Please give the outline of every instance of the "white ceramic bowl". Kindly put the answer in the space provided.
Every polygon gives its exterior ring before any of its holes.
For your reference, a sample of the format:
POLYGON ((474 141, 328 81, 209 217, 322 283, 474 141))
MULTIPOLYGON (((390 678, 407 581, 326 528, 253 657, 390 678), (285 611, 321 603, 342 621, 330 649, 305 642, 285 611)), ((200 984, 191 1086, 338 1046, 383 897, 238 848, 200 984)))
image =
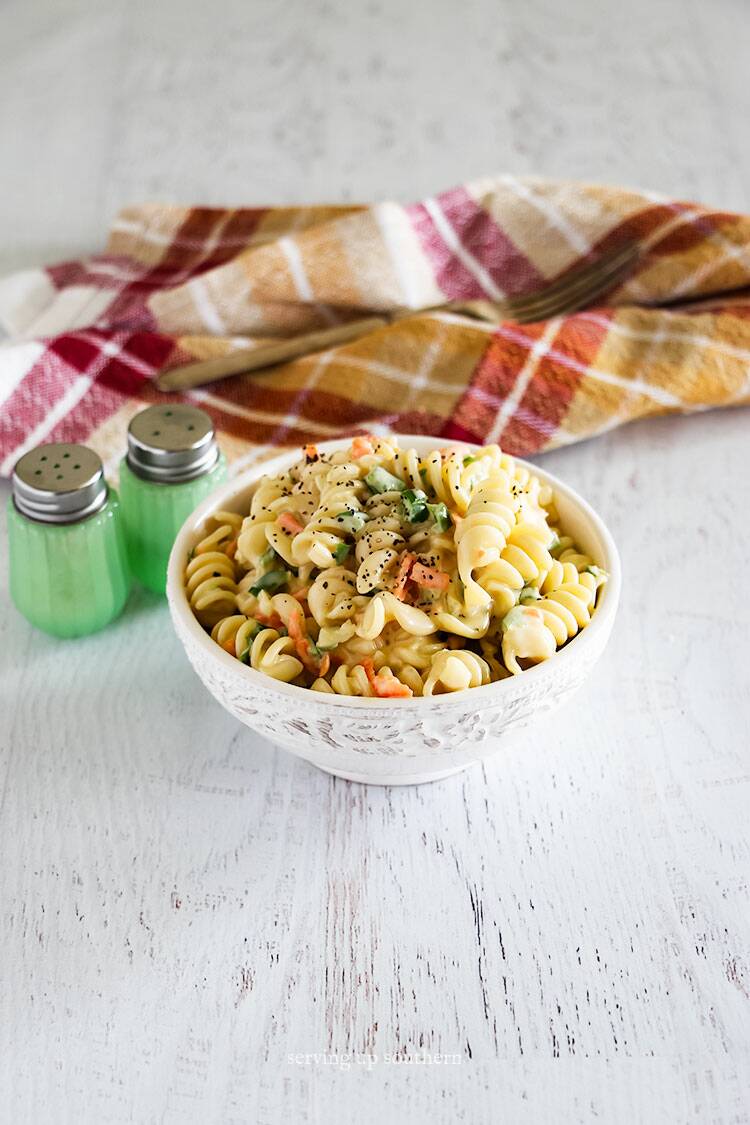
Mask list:
MULTIPOLYGON (((579 495, 538 466, 519 461, 554 489, 562 526, 595 561, 609 572, 609 581, 600 592, 598 606, 589 625, 552 658, 509 679, 467 691, 433 697, 389 700, 350 698, 321 693, 276 681, 250 668, 224 652, 197 623, 184 592, 183 575, 189 551, 202 537, 206 519, 218 509, 247 513, 252 492, 260 475, 277 473, 299 458, 296 449, 251 469, 212 494, 186 521, 177 537, 169 560, 167 592, 174 627, 197 674, 215 698, 242 722, 271 741, 328 772, 353 781, 381 784, 413 784, 441 779, 489 756, 541 712, 561 705, 580 686, 603 651, 615 618, 621 584, 620 561, 613 539, 601 519, 579 495)), ((399 444, 425 453, 436 446, 435 437, 399 436, 399 444)), ((333 451, 348 446, 350 439, 320 444, 321 451, 333 451)))

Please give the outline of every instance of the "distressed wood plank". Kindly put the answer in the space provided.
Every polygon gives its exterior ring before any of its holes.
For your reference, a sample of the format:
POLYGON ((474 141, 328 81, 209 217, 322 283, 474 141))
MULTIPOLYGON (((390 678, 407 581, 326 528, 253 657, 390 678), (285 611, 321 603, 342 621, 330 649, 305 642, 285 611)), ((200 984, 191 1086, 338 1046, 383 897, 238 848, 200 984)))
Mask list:
MULTIPOLYGON (((622 610, 607 657, 571 707, 548 717, 491 765, 418 790, 372 790, 334 780, 252 738, 205 694, 186 663, 160 602, 136 592, 124 619, 99 636, 63 645, 33 632, 8 605, 4 522, 0 530, 1 976, 0 1116, 15 1121, 256 1123, 562 1121, 739 1123, 750 1120, 747 1055, 750 1039, 747 700, 748 602, 733 580, 747 567, 747 410, 641 423, 547 457, 545 463, 589 497, 607 519, 622 549, 625 580, 622 610), (425 1066, 423 1052, 460 1059, 425 1066)), ((94 248, 116 206, 145 195, 211 202, 412 196, 494 168, 625 182, 745 208, 750 159, 738 125, 749 109, 737 5, 570 3, 563 10, 545 0, 423 7, 381 0, 366 7, 226 2, 219 11, 193 2, 131 5, 115 17, 78 0, 10 7, 12 30, 0 45, 6 90, 0 138, 10 171, 3 185, 1 269, 94 248)))

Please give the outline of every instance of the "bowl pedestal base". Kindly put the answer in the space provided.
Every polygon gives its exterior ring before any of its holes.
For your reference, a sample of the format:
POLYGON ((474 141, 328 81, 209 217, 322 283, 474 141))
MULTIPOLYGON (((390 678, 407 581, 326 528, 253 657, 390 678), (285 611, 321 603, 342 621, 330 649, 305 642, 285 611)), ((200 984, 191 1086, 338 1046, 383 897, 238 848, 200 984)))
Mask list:
POLYGON ((348 781, 364 784, 383 786, 404 786, 417 785, 439 781, 463 771, 478 763, 472 761, 468 763, 429 773, 379 776, 375 778, 366 774, 334 769, 316 765, 318 769, 332 776, 338 777, 348 781))

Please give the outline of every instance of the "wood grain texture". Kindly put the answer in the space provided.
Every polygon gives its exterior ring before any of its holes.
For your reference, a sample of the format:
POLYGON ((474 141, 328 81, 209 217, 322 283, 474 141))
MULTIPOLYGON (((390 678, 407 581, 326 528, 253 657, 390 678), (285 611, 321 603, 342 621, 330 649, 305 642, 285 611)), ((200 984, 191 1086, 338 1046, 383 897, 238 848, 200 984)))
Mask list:
MULTIPOLYGON (((748 410, 641 423, 546 457, 544 463, 592 500, 621 545, 625 577, 623 604, 610 649, 576 703, 541 722, 493 764, 420 789, 370 789, 334 780, 252 738, 201 689, 171 631, 165 606, 136 592, 125 616, 102 635, 64 644, 35 633, 8 604, 4 523, 0 543, 1 979, 0 1119, 14 1122, 275 1123, 691 1122, 731 1125, 750 1121, 750 862, 747 653, 750 607, 735 577, 745 574, 750 494, 747 459, 748 410), (424 1052, 459 1058, 426 1065, 424 1052)), ((740 44, 749 19, 740 3, 590 4, 489 4, 312 3, 135 4, 113 11, 62 1, 5 5, 1 141, 9 173, 3 184, 3 267, 96 247, 116 205, 150 195, 212 201, 410 196, 495 168, 628 182, 747 208, 748 157, 740 132, 749 105, 740 44)))

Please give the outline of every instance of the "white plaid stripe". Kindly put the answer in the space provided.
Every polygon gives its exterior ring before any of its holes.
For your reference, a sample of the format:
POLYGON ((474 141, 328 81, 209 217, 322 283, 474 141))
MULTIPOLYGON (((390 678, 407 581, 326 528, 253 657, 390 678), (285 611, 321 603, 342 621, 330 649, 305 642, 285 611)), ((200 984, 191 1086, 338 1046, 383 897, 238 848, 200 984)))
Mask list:
MULTIPOLYGON (((525 422, 540 433, 550 436, 555 432, 555 426, 526 407, 518 407, 514 413, 514 417, 525 422)), ((500 410, 505 402, 504 398, 481 387, 470 387, 467 393, 467 397, 486 406, 493 411, 500 410)), ((483 445, 489 441, 489 437, 482 437, 483 445)))
POLYGON ((430 264, 422 248, 417 235, 403 208, 393 203, 385 203, 373 207, 373 217, 383 240, 383 244, 399 284, 403 299, 402 304, 405 308, 416 309, 441 302, 443 296, 437 284, 430 264))
POLYGON ((555 318, 547 324, 543 333, 532 345, 521 370, 516 377, 511 391, 500 404, 496 417, 485 438, 485 444, 499 443, 502 434, 509 421, 516 413, 542 359, 549 353, 562 322, 562 318, 555 318))
POLYGON ((51 304, 58 292, 46 271, 39 269, 22 270, 0 280, 0 324, 15 341, 29 335, 29 327, 40 314, 51 304))
POLYGON ((721 257, 704 263, 680 283, 675 284, 671 292, 671 299, 677 299, 695 293, 711 275, 718 272, 731 261, 738 262, 744 265, 750 263, 750 246, 733 245, 719 235, 714 233, 713 239, 723 246, 724 251, 721 257))
POLYGON ((228 334, 228 329, 221 317, 214 302, 211 298, 208 288, 208 280, 200 276, 188 282, 187 287, 201 322, 204 327, 213 335, 222 336, 228 334))
MULTIPOLYGON (((207 238, 188 238, 176 230, 168 233, 157 229, 153 229, 151 225, 128 219, 123 216, 118 216, 112 223, 111 232, 116 233, 133 234, 138 240, 161 246, 170 247, 177 241, 181 249, 201 251, 206 247, 207 238)), ((227 239, 222 239, 222 245, 228 249, 243 250, 248 244, 249 240, 247 236, 239 236, 227 239)), ((233 213, 229 212, 226 222, 233 213)))
POLYGON ((268 411, 262 411, 240 406, 204 391, 194 390, 187 393, 187 397, 194 401, 247 420, 283 429, 297 428, 314 432, 329 437, 335 437, 341 427, 332 426, 309 419, 288 414, 284 415, 268 411))
POLYGON ((510 175, 500 175, 497 180, 507 186, 522 200, 541 214, 552 228, 565 240, 571 249, 581 256, 586 256, 591 250, 591 242, 546 198, 535 194, 530 185, 510 175))
MULTIPOLYGON (((582 364, 571 356, 562 353, 553 348, 549 348, 547 354, 558 363, 580 374, 589 376, 596 381, 605 383, 633 393, 637 393, 649 398, 661 405, 679 409, 686 409, 685 405, 679 398, 660 388, 652 386, 637 378, 627 379, 610 372, 582 364)), ((498 328, 499 335, 533 349, 535 341, 514 327, 503 325, 498 328)))
POLYGON ((306 303, 314 303, 313 292, 308 278, 305 272, 303 263, 299 248, 294 240, 288 236, 283 236, 278 241, 278 246, 286 259, 299 299, 306 303))
POLYGON ((490 299, 497 301, 502 300, 505 294, 495 283, 493 279, 481 264, 463 244, 443 213, 436 199, 430 197, 424 201, 424 208, 430 216, 437 230, 445 244, 477 281, 490 299))
POLYGON ((34 365, 45 353, 45 346, 41 343, 34 341, 7 345, 0 347, 0 407, 14 392, 34 365))
MULTIPOLYGON (((670 331, 665 329, 659 337, 664 341, 690 344, 693 348, 717 352, 750 363, 750 349, 744 349, 717 338, 713 338, 701 333, 670 331)), ((610 320, 594 312, 578 313, 579 318, 631 339, 647 342, 653 338, 654 330, 639 330, 620 322, 615 318, 610 320)))
POLYGON ((298 246, 294 239, 288 236, 284 236, 278 240, 278 245, 286 260, 299 298, 302 303, 311 305, 317 310, 324 321, 332 325, 339 323, 339 319, 334 313, 329 306, 319 302, 315 299, 309 279, 305 271, 303 260, 298 246))
MULTIPOLYGON (((372 358, 347 355, 346 360, 347 367, 373 374, 406 386, 411 387, 415 378, 415 373, 372 358)), ((447 394, 459 394, 465 391, 467 386, 465 381, 452 383, 431 379, 426 376, 422 376, 422 385, 424 389, 447 394)), ((312 362, 314 357, 303 357, 299 362, 312 362)), ((331 358, 335 353, 335 348, 323 354, 331 358)))
POLYGON ((280 427, 274 433, 271 438, 272 444, 282 444, 290 426, 294 426, 300 421, 299 413, 307 400, 313 392, 329 363, 332 353, 330 350, 317 356, 315 366, 312 373, 304 386, 295 397, 291 410, 287 416, 287 420, 292 419, 291 423, 285 420, 280 427))
POLYGON ((89 389, 93 381, 93 377, 87 374, 80 374, 50 409, 43 420, 27 434, 26 439, 8 454, 0 467, 0 475, 9 476, 16 462, 24 453, 45 441, 54 427, 68 415, 80 401, 89 389))
MULTIPOLYGON (((711 274, 718 271, 731 260, 750 262, 750 247, 737 245, 729 241, 718 231, 710 231, 703 236, 721 247, 724 252, 722 256, 704 263, 680 282, 675 284, 670 292, 664 295, 664 299, 674 300, 693 294, 711 274)), ((703 210, 697 208, 678 213, 640 240, 639 245, 644 252, 665 238, 675 230, 684 225, 710 222, 710 215, 703 210)), ((651 293, 648 285, 636 276, 626 281, 621 288, 620 293, 627 296, 630 301, 648 303, 651 298, 651 293)))
MULTIPOLYGON (((93 345, 96 350, 86 370, 79 375, 48 411, 43 421, 28 434, 25 440, 9 453, 0 467, 0 475, 9 475, 16 461, 28 450, 44 442, 55 426, 71 412, 91 387, 103 366, 106 359, 116 358, 151 378, 153 369, 125 351, 133 334, 122 335, 120 339, 110 338, 104 340, 95 333, 80 333, 81 337, 93 345)), ((65 362, 56 356, 55 362, 63 364, 65 362)))

